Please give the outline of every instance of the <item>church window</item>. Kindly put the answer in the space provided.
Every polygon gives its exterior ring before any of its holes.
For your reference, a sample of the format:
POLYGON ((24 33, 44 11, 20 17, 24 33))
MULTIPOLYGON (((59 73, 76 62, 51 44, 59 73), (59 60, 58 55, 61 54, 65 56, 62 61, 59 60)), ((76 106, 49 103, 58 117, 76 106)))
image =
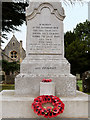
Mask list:
POLYGON ((12 45, 15 46, 15 42, 12 42, 12 45))
POLYGON ((17 57, 17 52, 16 51, 12 51, 10 52, 10 56, 12 59, 16 59, 17 57))

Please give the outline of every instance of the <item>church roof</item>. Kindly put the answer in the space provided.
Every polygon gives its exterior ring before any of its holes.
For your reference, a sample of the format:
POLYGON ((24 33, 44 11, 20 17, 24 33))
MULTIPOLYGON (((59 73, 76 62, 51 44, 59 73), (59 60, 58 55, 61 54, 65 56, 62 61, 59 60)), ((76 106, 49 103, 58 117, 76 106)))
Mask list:
MULTIPOLYGON (((11 42, 16 42, 14 43, 20 44, 20 43, 15 36, 14 34, 11 39, 6 46, 3 51, 8 47, 11 42)), ((25 51, 23 47, 21 48, 25 51)))

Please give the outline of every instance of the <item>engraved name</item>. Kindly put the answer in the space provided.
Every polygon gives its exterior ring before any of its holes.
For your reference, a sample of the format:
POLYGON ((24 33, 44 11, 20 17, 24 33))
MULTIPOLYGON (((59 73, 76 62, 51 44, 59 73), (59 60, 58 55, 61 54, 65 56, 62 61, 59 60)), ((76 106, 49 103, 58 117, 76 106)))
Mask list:
POLYGON ((34 69, 56 69, 56 67, 37 67, 34 69))

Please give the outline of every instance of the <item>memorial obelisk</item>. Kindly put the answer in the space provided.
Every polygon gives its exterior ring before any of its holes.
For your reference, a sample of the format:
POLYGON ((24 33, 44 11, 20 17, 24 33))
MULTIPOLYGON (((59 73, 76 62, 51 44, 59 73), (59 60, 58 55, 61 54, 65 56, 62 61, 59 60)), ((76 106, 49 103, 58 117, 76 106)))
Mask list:
POLYGON ((65 17, 64 9, 63 8, 58 0, 58 2, 35 2, 31 1, 29 7, 28 7, 26 12, 27 28, 26 48, 26 57, 21 64, 20 73, 16 78, 15 83, 15 90, 16 94, 23 95, 38 96, 40 91, 40 81, 44 78, 48 79, 52 79, 55 82, 56 86, 56 90, 55 92, 57 96, 74 96, 76 93, 76 77, 71 74, 70 73, 70 65, 69 63, 64 56, 64 36, 63 25, 63 21, 65 17))

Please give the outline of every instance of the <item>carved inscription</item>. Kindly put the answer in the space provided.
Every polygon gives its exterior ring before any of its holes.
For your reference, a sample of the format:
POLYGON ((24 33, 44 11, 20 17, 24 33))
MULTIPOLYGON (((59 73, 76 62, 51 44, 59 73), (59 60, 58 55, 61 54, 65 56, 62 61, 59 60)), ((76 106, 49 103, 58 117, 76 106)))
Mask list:
POLYGON ((61 46, 60 39, 60 31, 58 26, 56 26, 49 24, 39 24, 34 26, 33 25, 31 37, 32 41, 31 39, 30 43, 29 47, 30 45, 30 51, 32 51, 37 52, 37 51, 41 53, 41 52, 44 53, 53 53, 55 51, 60 51, 60 44, 61 46))
POLYGON ((34 69, 56 69, 56 67, 37 67, 34 69))

